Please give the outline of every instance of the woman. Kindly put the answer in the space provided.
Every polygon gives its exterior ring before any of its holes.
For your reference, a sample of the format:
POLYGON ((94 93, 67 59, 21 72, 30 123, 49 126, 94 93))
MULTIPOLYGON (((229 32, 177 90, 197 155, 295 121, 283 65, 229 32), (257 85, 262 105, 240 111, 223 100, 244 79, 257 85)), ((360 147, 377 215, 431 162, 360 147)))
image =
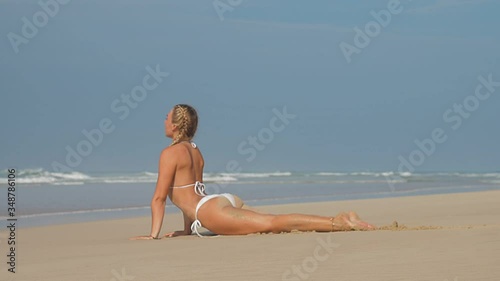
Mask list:
POLYGON ((196 132, 198 123, 198 116, 196 110, 189 105, 181 104, 175 106, 168 114, 165 123, 166 136, 173 139, 172 144, 162 151, 160 158, 157 185, 151 204, 152 218, 152 226, 150 235, 131 238, 135 240, 159 239, 163 220, 167 196, 183 212, 184 220, 184 230, 168 233, 163 237, 173 237, 185 235, 191 235, 194 231, 200 236, 197 229, 202 226, 216 234, 225 235, 242 235, 256 233, 274 233, 289 232, 294 230, 303 231, 315 231, 324 232, 374 229, 374 226, 360 220, 355 212, 342 213, 334 217, 326 217, 300 214, 280 215, 263 214, 249 209, 238 196, 230 194, 224 194, 206 195, 203 183, 204 158, 195 144, 191 142, 196 132))

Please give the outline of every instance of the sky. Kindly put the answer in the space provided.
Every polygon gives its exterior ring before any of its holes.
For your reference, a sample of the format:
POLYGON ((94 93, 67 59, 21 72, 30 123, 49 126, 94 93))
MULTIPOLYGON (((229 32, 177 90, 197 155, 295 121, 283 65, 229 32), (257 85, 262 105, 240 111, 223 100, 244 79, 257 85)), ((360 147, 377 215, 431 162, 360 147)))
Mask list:
POLYGON ((156 171, 160 151, 170 144, 163 131, 163 120, 174 104, 189 103, 199 111, 200 125, 195 141, 204 153, 207 172, 322 171, 500 171, 500 29, 500 1, 441 0, 403 1, 390 0, 336 1, 330 0, 300 1, 240 0, 192 1, 154 0, 136 1, 0 0, 0 117, 3 123, 0 140, 0 168, 43 168, 49 171, 73 170, 86 172, 156 171))

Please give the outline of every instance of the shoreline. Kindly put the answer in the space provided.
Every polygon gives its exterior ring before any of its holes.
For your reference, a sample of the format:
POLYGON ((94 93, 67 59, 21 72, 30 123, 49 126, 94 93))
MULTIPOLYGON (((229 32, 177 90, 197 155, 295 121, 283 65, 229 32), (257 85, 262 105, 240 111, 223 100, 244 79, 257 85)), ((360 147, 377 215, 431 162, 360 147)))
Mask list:
MULTIPOLYGON (((410 199, 414 199, 418 201, 424 200, 427 198, 441 198, 446 199, 447 196, 456 197, 454 196, 463 197, 473 194, 480 196, 488 194, 497 194, 498 198, 500 198, 500 190, 488 190, 484 191, 469 191, 457 193, 456 192, 448 193, 427 194, 417 195, 400 195, 389 197, 365 198, 350 199, 350 198, 334 200, 311 201, 305 202, 284 203, 272 204, 250 205, 259 211, 280 214, 286 213, 287 212, 282 210, 289 210, 293 208, 297 208, 307 213, 307 208, 311 208, 315 210, 321 209, 323 207, 329 205, 335 206, 335 209, 352 204, 360 208, 361 211, 364 211, 363 203, 372 203, 380 201, 385 201, 386 204, 399 199, 405 200, 410 199)), ((149 207, 138 207, 140 210, 145 208, 148 213, 147 215, 110 219, 101 219, 82 222, 70 222, 55 224, 22 227, 23 229, 48 228, 59 226, 63 227, 68 226, 76 226, 85 224, 102 223, 108 223, 135 220, 150 220, 149 207)), ((168 206, 170 211, 165 213, 165 220, 170 219, 177 221, 176 217, 181 216, 181 212, 176 206, 170 205, 168 206)), ((392 222, 386 225, 387 227, 393 224, 392 222)), ((352 210, 359 213, 361 212, 357 210, 352 210)), ((3 229, 0 233, 1 235, 4 231, 3 229)), ((498 224, 500 227, 500 220, 498 224)), ((91 213, 93 210, 89 210, 91 213)))
MULTIPOLYGON (((87 222, 116 219, 136 218, 150 215, 149 202, 154 186, 145 187, 141 184, 115 184, 111 185, 89 184, 90 185, 61 187, 55 186, 26 186, 19 190, 17 196, 21 207, 17 209, 17 217, 22 227, 44 226, 64 224, 75 222, 87 222)), ((258 207, 263 206, 305 203, 334 202, 353 200, 361 200, 406 197, 441 194, 453 194, 499 190, 500 186, 491 184, 477 185, 452 185, 443 182, 438 185, 421 183, 409 183, 402 185, 395 185, 396 189, 392 190, 385 184, 373 184, 360 187, 354 184, 337 185, 333 188, 327 184, 289 184, 264 185, 258 184, 228 186, 224 191, 238 195, 249 205, 258 207)), ((177 213, 178 209, 169 202, 167 202, 166 214, 177 213)), ((8 219, 5 212, 8 209, 4 208, 0 211, 0 222, 8 219)))

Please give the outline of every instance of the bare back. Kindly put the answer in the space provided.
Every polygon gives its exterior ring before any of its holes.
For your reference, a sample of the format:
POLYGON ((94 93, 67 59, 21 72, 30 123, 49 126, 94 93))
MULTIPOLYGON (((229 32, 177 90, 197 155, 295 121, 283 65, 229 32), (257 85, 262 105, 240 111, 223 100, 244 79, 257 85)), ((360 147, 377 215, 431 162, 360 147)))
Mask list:
MULTIPOLYGON (((173 181, 173 187, 185 186, 193 184, 198 181, 203 183, 203 177, 204 159, 199 149, 188 142, 183 142, 169 148, 172 150, 172 156, 174 156, 176 160, 176 169, 173 181)), ((171 188, 169 194, 171 201, 186 214, 193 219, 196 206, 202 197, 198 195, 194 192, 194 187, 188 188, 171 188)))

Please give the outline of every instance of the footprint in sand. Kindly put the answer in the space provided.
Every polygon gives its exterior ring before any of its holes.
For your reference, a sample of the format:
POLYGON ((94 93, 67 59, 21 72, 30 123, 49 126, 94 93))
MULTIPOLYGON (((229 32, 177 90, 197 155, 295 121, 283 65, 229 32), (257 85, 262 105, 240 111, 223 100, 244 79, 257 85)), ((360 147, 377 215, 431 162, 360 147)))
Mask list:
POLYGON ((376 229, 379 230, 386 230, 397 231, 416 230, 432 230, 441 229, 444 227, 438 226, 422 226, 412 227, 408 227, 404 225, 400 225, 397 221, 394 221, 391 225, 383 226, 376 229))

